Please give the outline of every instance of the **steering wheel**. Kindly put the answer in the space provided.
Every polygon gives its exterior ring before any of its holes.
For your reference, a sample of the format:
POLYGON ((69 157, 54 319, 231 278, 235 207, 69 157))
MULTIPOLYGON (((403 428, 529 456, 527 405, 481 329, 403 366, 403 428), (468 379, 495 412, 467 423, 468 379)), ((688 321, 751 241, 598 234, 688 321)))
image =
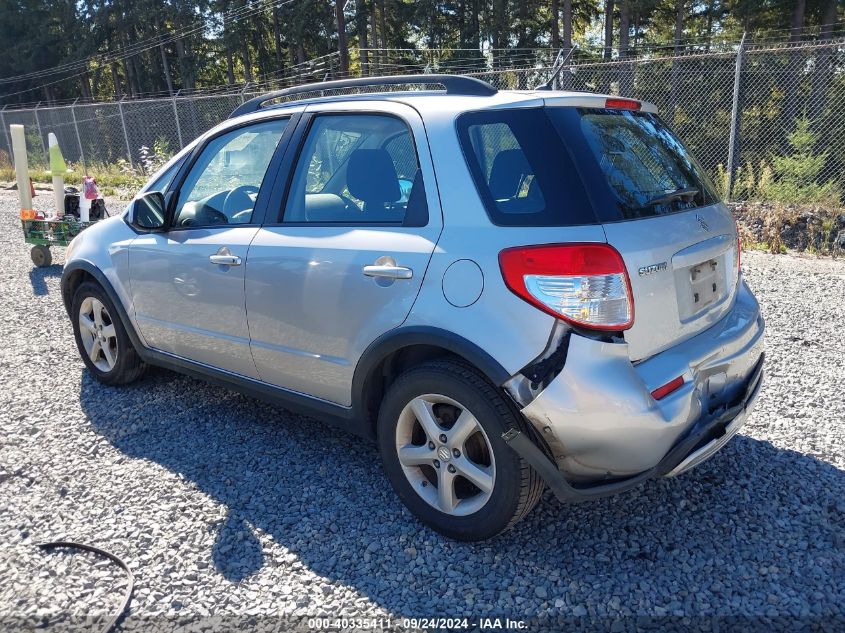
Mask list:
POLYGON ((246 211, 252 212, 256 201, 248 194, 258 194, 259 188, 253 185, 241 185, 233 189, 226 195, 223 205, 223 215, 234 220, 237 216, 242 214, 246 211))
POLYGON ((225 214, 215 209, 210 208, 206 206, 201 210, 200 214, 204 222, 205 223, 213 225, 222 224, 228 224, 229 220, 225 214))
POLYGON ((225 214, 206 205, 197 208, 195 203, 190 202, 185 205, 177 221, 180 226, 187 227, 199 225, 213 225, 228 224, 229 221, 225 214))

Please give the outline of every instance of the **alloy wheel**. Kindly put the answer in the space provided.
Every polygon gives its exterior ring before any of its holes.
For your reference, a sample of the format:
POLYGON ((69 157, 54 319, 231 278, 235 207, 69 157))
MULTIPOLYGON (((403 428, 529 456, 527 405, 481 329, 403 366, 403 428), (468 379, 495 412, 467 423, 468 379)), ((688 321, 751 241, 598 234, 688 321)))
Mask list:
POLYGON ((450 398, 437 394, 426 394, 415 398, 402 409, 396 429, 396 450, 403 472, 417 494, 431 506, 449 515, 463 516, 475 513, 483 507, 491 497, 495 483, 495 460, 489 439, 476 418, 467 408, 450 398))
POLYGON ((117 362, 118 350, 116 329, 112 319, 105 305, 97 298, 89 296, 84 299, 80 307, 78 318, 80 335, 85 350, 89 358, 96 368, 103 372, 108 372, 112 370, 117 362))

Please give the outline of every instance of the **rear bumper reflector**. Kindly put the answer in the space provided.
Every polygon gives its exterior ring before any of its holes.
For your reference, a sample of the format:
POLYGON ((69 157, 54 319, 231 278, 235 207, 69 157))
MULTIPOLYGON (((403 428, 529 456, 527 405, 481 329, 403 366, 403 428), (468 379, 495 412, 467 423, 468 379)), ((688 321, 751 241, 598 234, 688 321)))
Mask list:
POLYGON ((659 400, 680 388, 684 383, 683 375, 676 378, 651 392, 651 396, 656 400, 659 400))

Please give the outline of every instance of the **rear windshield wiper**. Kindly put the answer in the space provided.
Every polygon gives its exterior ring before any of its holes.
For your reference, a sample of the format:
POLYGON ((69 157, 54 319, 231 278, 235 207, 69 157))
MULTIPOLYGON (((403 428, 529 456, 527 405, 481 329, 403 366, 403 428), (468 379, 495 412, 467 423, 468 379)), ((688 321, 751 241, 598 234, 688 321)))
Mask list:
POLYGON ((687 188, 681 188, 676 190, 654 198, 646 202, 641 208, 647 208, 653 206, 667 203, 678 199, 682 199, 686 202, 692 202, 695 196, 699 194, 699 189, 692 187, 687 188))

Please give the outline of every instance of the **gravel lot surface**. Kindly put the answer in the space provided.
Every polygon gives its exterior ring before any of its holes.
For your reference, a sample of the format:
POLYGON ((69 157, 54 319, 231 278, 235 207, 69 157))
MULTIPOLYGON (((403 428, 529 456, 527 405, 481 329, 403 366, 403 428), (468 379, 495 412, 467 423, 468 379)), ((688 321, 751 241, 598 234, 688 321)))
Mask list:
POLYGON ((16 197, 4 192, 0 196, 0 414, 0 623, 8 630, 44 626, 56 630, 100 624, 118 606, 127 582, 121 570, 91 554, 39 551, 35 544, 47 540, 76 540, 109 549, 127 561, 135 576, 135 590, 124 631, 193 621, 195 627, 279 625, 278 616, 313 615, 376 616, 451 616, 524 618, 531 629, 560 627, 559 617, 618 631, 646 625, 685 628, 710 616, 769 617, 764 629, 800 630, 821 623, 832 631, 845 625, 845 363, 845 262, 744 252, 744 273, 762 303, 768 324, 767 379, 755 411, 740 435, 710 461, 678 479, 654 481, 619 497, 564 508, 547 492, 541 505, 514 530, 491 542, 472 545, 447 541, 416 523, 398 502, 382 473, 375 446, 317 422, 160 369, 130 387, 108 388, 93 381, 79 360, 58 288, 64 249, 53 249, 57 266, 34 269, 18 226, 16 197))

